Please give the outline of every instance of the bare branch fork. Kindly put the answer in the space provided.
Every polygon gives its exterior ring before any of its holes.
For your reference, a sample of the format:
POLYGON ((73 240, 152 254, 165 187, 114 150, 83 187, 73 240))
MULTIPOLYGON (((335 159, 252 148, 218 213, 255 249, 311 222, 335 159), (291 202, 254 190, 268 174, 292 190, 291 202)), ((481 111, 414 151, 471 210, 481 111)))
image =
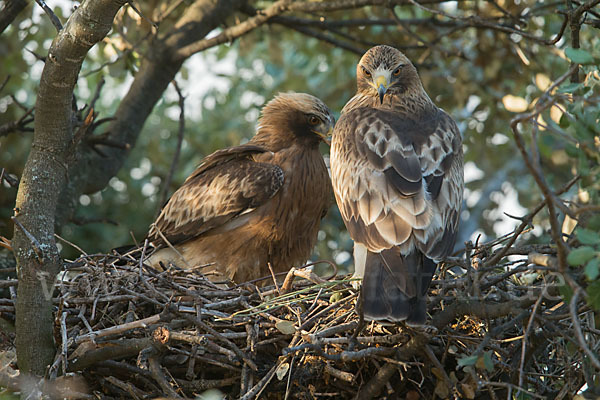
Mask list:
MULTIPOLYGON (((545 92, 536 103, 535 108, 532 112, 519 115, 511 120, 510 126, 514 134, 516 144, 526 165, 544 196, 550 215, 550 220, 552 237, 558 249, 558 258, 561 271, 566 271, 567 267, 566 256, 568 252, 566 245, 561 236, 561 232, 555 207, 556 201, 556 196, 549 187, 536 164, 527 151, 522 135, 519 129, 519 124, 526 121, 530 121, 537 117, 540 113, 552 105, 554 101, 550 96, 553 90, 557 87, 569 77, 577 70, 578 65, 573 65, 570 69, 555 81, 545 92)), ((538 153, 537 148, 537 143, 532 140, 532 145, 536 154, 538 153)))

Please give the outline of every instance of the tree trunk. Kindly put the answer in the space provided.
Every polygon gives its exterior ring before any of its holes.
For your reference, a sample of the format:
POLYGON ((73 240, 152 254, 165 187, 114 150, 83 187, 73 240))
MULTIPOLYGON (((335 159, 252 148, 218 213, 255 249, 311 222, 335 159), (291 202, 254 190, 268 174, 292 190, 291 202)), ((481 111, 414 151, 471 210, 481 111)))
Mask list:
POLYGON ((58 33, 50 48, 41 78, 35 113, 35 129, 32 147, 20 182, 16 203, 16 216, 13 246, 18 265, 18 276, 19 280, 16 316, 16 340, 18 364, 21 372, 42 376, 56 354, 53 342, 52 289, 55 277, 62 264, 54 238, 55 213, 60 193, 66 182, 69 167, 70 155, 74 146, 71 121, 73 91, 83 61, 88 51, 94 44, 103 39, 110 29, 116 13, 126 1, 122 0, 87 0, 73 14, 62 31, 58 33))
POLYGON ((0 34, 12 23, 17 16, 29 3, 25 0, 6 0, 4 8, 0 12, 0 34))

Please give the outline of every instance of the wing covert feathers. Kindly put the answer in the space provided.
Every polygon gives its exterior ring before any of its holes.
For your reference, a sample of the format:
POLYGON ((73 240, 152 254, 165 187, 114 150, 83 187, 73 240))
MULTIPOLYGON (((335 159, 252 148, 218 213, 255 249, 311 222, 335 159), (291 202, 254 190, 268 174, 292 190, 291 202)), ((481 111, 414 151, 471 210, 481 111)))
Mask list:
POLYGON ((449 246, 439 246, 439 241, 453 240, 457 229, 459 212, 462 201, 462 147, 460 135, 455 123, 445 112, 434 106, 417 116, 393 115, 388 111, 365 107, 350 109, 342 115, 335 128, 332 146, 331 166, 334 189, 340 210, 352 237, 374 252, 400 245, 405 253, 416 247, 432 258, 439 260, 447 255, 449 246))
POLYGON ((252 154, 266 151, 256 146, 239 146, 232 148, 221 150, 210 155, 173 195, 151 228, 149 238, 159 245, 163 243, 159 231, 174 245, 184 242, 223 225, 238 215, 260 206, 275 195, 284 182, 284 173, 278 165, 256 162, 252 158, 252 154))

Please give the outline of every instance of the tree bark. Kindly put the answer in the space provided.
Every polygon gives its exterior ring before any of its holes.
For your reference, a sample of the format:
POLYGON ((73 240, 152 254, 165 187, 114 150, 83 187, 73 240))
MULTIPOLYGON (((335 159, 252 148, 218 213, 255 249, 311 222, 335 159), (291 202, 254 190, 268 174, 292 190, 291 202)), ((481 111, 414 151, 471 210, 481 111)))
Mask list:
POLYGON ((35 129, 33 143, 17 193, 14 237, 12 242, 17 261, 19 283, 16 316, 16 340, 18 364, 21 372, 42 376, 53 359, 55 354, 53 339, 52 290, 55 277, 61 266, 61 259, 54 238, 55 213, 60 193, 66 182, 71 152, 73 147, 72 120, 72 103, 73 91, 83 61, 88 51, 94 44, 103 39, 110 29, 116 12, 125 4, 126 0, 87 0, 77 9, 54 40, 50 48, 41 78, 35 113, 35 129))
POLYGON ((17 16, 29 3, 25 0, 6 0, 4 8, 0 12, 0 34, 12 23, 17 16))

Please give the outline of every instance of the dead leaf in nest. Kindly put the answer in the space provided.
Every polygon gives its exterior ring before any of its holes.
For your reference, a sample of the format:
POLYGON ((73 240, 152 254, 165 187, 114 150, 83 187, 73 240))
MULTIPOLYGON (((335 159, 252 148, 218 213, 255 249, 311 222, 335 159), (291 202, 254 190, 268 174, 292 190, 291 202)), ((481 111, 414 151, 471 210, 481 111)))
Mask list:
POLYGON ((436 386, 434 390, 434 394, 443 399, 445 399, 449 398, 450 392, 449 388, 448 387, 444 381, 440 379, 439 381, 438 379, 436 386))
POLYGON ((290 367, 289 363, 286 362, 279 365, 276 371, 276 374, 279 381, 283 380, 288 372, 290 367))
POLYGON ((413 390, 412 390, 408 392, 407 392, 406 396, 406 400, 420 400, 421 397, 420 397, 419 393, 413 390))
POLYGON ((294 334, 296 330, 294 323, 290 321, 284 320, 279 320, 275 325, 275 326, 281 333, 289 335, 294 334))
POLYGON ((476 392, 476 387, 473 387, 472 384, 461 383, 462 394, 468 399, 474 399, 475 397, 476 392))

